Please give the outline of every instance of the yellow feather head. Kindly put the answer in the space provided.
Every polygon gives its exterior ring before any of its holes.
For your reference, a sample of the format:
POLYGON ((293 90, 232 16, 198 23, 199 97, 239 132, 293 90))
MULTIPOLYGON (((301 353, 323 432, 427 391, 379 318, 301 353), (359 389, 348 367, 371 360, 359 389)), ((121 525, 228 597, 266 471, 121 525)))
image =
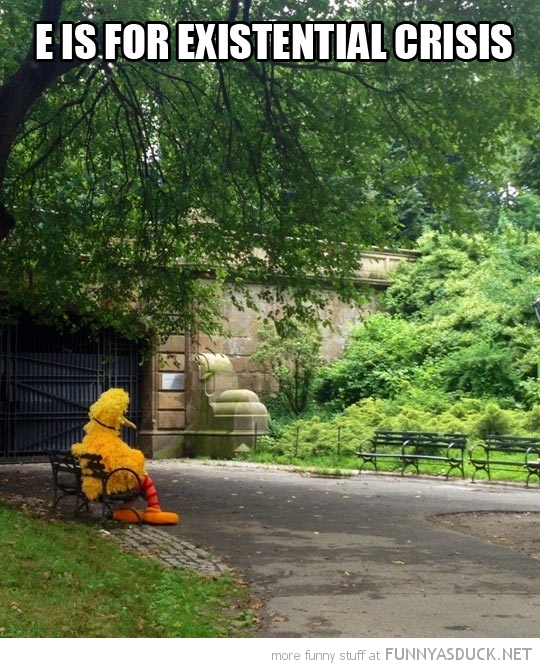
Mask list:
POLYGON ((122 424, 134 428, 136 428, 124 415, 128 407, 130 399, 129 394, 124 390, 120 388, 112 388, 102 393, 95 403, 90 406, 89 413, 90 421, 84 428, 87 433, 99 428, 115 429, 118 433, 122 424))

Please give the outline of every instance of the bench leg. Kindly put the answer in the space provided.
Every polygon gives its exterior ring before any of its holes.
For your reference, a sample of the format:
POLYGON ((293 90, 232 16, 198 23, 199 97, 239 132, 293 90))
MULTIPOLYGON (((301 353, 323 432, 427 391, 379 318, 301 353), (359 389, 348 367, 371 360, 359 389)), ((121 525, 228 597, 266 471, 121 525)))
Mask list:
POLYGON ((531 476, 536 476, 538 479, 539 484, 540 482, 540 469, 536 470, 531 470, 529 469, 528 475, 526 481, 526 487, 530 486, 529 485, 529 481, 531 476))
POLYGON ((450 466, 446 474, 446 478, 448 479, 450 475, 451 472, 456 469, 460 471, 461 472, 461 476, 464 480, 465 476, 464 467, 462 463, 453 463, 455 464, 450 464, 450 466))
POLYGON ((373 465, 375 471, 377 471, 377 464, 375 460, 371 458, 369 459, 365 458, 367 459, 363 459, 361 464, 358 470, 359 470, 360 474, 366 464, 370 464, 373 465))
POLYGON ((415 469, 417 474, 420 474, 418 462, 417 460, 407 460, 407 458, 403 458, 403 460, 401 474, 403 476, 405 471, 408 467, 412 465, 415 469))
POLYGON ((491 480, 489 469, 485 467, 480 467, 476 468, 472 475, 471 480, 471 482, 475 482, 476 475, 477 473, 482 471, 486 473, 488 480, 491 480))

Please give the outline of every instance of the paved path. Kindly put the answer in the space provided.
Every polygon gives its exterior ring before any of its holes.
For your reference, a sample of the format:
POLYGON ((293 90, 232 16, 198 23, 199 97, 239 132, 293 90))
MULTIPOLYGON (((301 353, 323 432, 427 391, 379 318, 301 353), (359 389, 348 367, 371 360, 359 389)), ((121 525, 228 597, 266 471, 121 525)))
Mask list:
MULTIPOLYGON (((376 637, 537 638, 540 613, 540 597, 537 584, 538 560, 428 520, 435 514, 474 511, 540 511, 540 489, 520 486, 473 484, 467 481, 365 474, 345 479, 318 478, 285 471, 248 465, 173 460, 149 463, 149 469, 156 482, 164 509, 178 511, 183 519, 177 527, 141 527, 119 531, 128 547, 144 537, 146 551, 153 548, 157 557, 167 555, 171 565, 195 566, 210 562, 209 571, 216 576, 226 565, 241 572, 265 604, 260 637, 376 637)), ((42 498, 49 498, 50 470, 47 465, 0 468, 5 488, 24 477, 42 498)))
POLYGON ((438 513, 477 511, 540 511, 540 489, 511 486, 364 474, 348 479, 315 478, 282 471, 241 466, 225 466, 191 462, 154 462, 151 469, 162 493, 162 505, 180 511, 183 524, 168 531, 185 535, 242 571, 266 604, 261 637, 538 637, 540 602, 537 583, 539 561, 511 549, 435 524, 427 519, 438 513))

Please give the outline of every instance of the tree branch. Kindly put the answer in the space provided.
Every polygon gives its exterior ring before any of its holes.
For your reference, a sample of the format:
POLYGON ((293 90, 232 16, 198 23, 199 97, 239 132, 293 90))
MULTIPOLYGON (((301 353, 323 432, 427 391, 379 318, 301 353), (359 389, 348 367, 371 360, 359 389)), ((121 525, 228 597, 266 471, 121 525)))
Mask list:
POLYGON ((235 21, 238 14, 239 2, 239 0, 231 0, 230 4, 229 15, 227 21, 229 23, 231 23, 235 21))
MULTIPOLYGON (((240 0, 231 0, 230 3, 229 13, 227 21, 229 23, 233 23, 237 19, 239 8, 240 0)), ((250 19, 250 12, 252 0, 243 0, 242 21, 244 23, 248 23, 250 19)))
POLYGON ((51 22, 56 23, 59 19, 64 4, 64 0, 42 0, 42 6, 40 16, 40 21, 45 22, 51 22))

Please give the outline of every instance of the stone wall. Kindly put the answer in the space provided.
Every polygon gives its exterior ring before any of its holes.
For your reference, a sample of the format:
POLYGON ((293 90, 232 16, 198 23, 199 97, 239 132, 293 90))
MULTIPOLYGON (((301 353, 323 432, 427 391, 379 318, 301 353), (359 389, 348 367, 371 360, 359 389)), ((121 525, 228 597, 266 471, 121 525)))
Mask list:
MULTIPOLYGON (((224 299, 223 306, 224 321, 229 325, 229 334, 225 336, 214 336, 200 335, 192 341, 191 353, 204 352, 219 352, 229 356, 235 370, 239 375, 240 386, 258 393, 268 390, 266 379, 252 363, 251 358, 257 347, 257 333, 265 316, 269 313, 271 306, 258 298, 257 294, 263 286, 255 284, 252 289, 252 298, 257 308, 240 311, 234 305, 232 299, 224 299)), ((402 261, 414 261, 418 254, 413 251, 391 252, 372 250, 363 254, 363 263, 357 277, 360 284, 373 286, 373 294, 363 307, 343 303, 335 293, 327 292, 328 306, 321 315, 323 319, 328 319, 333 325, 323 329, 322 356, 327 361, 335 360, 341 354, 350 328, 365 318, 365 315, 378 309, 378 297, 390 284, 389 275, 402 261)))
MULTIPOLYGON (((237 375, 239 388, 251 390, 258 394, 269 390, 268 380, 250 360, 257 347, 257 333, 271 307, 256 295, 261 286, 253 285, 252 296, 257 308, 240 310, 235 306, 231 298, 224 298, 221 310, 229 330, 227 336, 211 336, 200 334, 193 337, 181 334, 170 337, 166 343, 160 346, 157 353, 145 369, 143 393, 143 419, 139 442, 148 457, 163 457, 180 456, 184 454, 185 436, 193 430, 195 425, 194 405, 198 384, 197 369, 192 357, 199 353, 222 353, 228 356, 237 375)), ((362 308, 345 304, 333 293, 328 294, 328 305, 324 315, 333 325, 323 331, 322 353, 325 360, 330 361, 337 358, 342 350, 350 327, 378 308, 378 296, 391 283, 387 275, 402 261, 413 261, 418 254, 413 252, 397 253, 374 250, 364 254, 363 266, 358 274, 359 283, 373 285, 373 295, 362 308)))
POLYGON ((143 412, 142 427, 139 433, 139 445, 148 457, 154 457, 160 453, 162 457, 177 456, 181 453, 183 440, 182 435, 187 426, 186 407, 188 402, 186 389, 189 385, 187 363, 189 356, 189 336, 182 334, 171 336, 160 348, 144 370, 143 395, 142 400, 143 412))
MULTIPOLYGON (((200 334, 191 341, 191 354, 210 351, 224 353, 229 357, 238 376, 240 386, 258 393, 268 391, 267 380, 250 359, 258 345, 257 333, 271 307, 267 304, 257 299, 256 294, 259 286, 253 285, 253 293, 257 306, 257 310, 248 308, 242 311, 237 310, 231 299, 225 299, 222 308, 229 330, 227 336, 212 336, 200 334)), ((322 353, 325 360, 330 361, 337 358, 342 351, 349 329, 366 315, 376 309, 376 300, 373 299, 362 308, 344 304, 334 295, 330 294, 328 306, 324 315, 333 323, 332 327, 323 328, 323 336, 322 353)))

